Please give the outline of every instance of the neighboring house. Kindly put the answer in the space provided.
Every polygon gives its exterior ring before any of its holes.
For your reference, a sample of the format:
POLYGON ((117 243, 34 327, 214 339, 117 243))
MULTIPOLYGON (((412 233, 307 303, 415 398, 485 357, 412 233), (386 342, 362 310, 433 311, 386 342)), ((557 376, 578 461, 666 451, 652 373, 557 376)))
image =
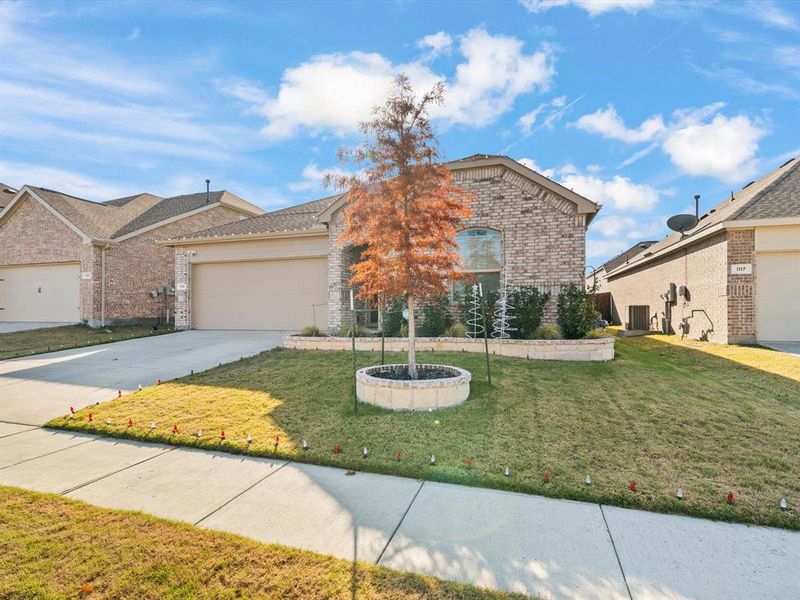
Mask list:
MULTIPOLYGON (((180 328, 221 329, 298 329, 311 324, 333 332, 349 322, 349 266, 358 260, 359 249, 340 244, 347 194, 339 194, 167 241, 176 248, 176 326, 180 328)), ((477 155, 447 163, 457 184, 474 193, 473 215, 464 221, 464 229, 458 236, 466 270, 474 274, 487 290, 497 289, 507 272, 511 286, 532 285, 556 294, 560 286, 569 283, 583 284, 586 229, 600 206, 505 156, 477 155)), ((364 325, 377 325, 375 310, 361 313, 364 325)), ((546 320, 555 319, 555 296, 546 308, 546 320)))
POLYGON ((618 255, 607 261, 593 272, 587 272, 586 287, 587 291, 594 292, 596 308, 601 312, 601 316, 611 324, 617 325, 621 324, 618 310, 609 291, 607 276, 609 272, 627 263, 653 245, 657 241, 640 241, 618 255))
POLYGON ((16 193, 0 214, 0 321, 43 322, 85 322, 93 326, 146 319, 164 319, 173 306, 174 251, 159 244, 159 240, 264 213, 261 209, 226 191, 195 194, 166 198, 143 194, 97 203, 51 190, 26 185, 16 193))
POLYGON ((628 262, 651 246, 657 241, 640 241, 621 253, 607 261, 593 272, 587 272, 587 280, 586 282, 587 290, 593 287, 597 293, 601 293, 608 292, 607 273, 628 262))
POLYGON ((690 337, 721 343, 748 343, 778 341, 800 341, 800 158, 794 158, 759 180, 751 182, 701 216, 699 224, 682 237, 677 232, 606 273, 607 285, 626 328, 685 333, 690 337))
POLYGON ((4 184, 0 183, 0 211, 8 205, 13 198, 17 191, 17 190, 11 187, 4 184))

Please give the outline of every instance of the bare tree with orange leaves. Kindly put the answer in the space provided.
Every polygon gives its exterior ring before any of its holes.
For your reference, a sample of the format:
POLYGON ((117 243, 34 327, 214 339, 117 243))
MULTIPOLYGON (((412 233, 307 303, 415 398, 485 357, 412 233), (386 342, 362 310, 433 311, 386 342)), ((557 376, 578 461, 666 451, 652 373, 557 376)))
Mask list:
POLYGON ((408 372, 414 380, 418 377, 415 353, 415 308, 427 299, 447 291, 448 282, 458 276, 461 259, 456 240, 461 220, 471 214, 472 195, 454 184, 450 171, 441 163, 438 142, 430 122, 430 107, 444 103, 444 85, 439 83, 417 100, 407 77, 402 75, 397 78, 385 105, 373 109, 373 119, 360 125, 366 140, 359 147, 339 150, 340 160, 354 163, 361 171, 355 176, 327 177, 327 184, 348 190, 348 204, 346 208, 346 225, 341 242, 363 247, 361 261, 351 266, 351 285, 358 287, 357 298, 376 301, 383 305, 393 297, 403 297, 407 303, 409 340, 408 353, 408 372))

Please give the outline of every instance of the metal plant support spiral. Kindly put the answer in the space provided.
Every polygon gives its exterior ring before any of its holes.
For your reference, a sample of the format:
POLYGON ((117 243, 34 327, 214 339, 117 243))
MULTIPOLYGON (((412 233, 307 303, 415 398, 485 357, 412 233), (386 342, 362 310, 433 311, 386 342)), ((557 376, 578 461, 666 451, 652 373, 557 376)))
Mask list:
POLYGON ((468 311, 467 328, 467 337, 474 339, 483 337, 485 329, 483 316, 481 310, 481 301, 479 287, 477 284, 472 286, 470 302, 470 307, 468 311))

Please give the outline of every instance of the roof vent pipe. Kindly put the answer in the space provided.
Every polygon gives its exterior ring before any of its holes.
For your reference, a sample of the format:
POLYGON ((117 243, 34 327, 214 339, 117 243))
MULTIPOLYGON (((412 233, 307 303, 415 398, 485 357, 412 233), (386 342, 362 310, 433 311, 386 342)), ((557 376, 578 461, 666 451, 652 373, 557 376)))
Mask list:
POLYGON ((699 218, 699 203, 700 195, 696 195, 694 196, 695 202, 695 216, 699 218))
POLYGON ((210 179, 205 179, 207 191, 206 189, 206 204, 210 203, 210 179))

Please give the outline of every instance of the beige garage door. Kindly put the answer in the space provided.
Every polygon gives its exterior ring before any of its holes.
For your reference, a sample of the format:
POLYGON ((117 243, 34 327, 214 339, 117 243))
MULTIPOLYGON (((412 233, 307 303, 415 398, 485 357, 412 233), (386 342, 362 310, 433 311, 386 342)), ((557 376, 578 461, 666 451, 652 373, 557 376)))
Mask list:
POLYGON ((757 337, 759 341, 800 341, 800 252, 777 252, 758 254, 756 280, 757 278, 757 337))
POLYGON ((0 267, 0 321, 9 322, 55 322, 74 323, 80 321, 80 268, 77 264, 67 264, 15 267, 0 267))
POLYGON ((321 258, 200 264, 192 265, 192 315, 193 327, 200 329, 270 330, 295 330, 314 324, 316 312, 316 325, 322 329, 327 327, 327 258, 321 258))

